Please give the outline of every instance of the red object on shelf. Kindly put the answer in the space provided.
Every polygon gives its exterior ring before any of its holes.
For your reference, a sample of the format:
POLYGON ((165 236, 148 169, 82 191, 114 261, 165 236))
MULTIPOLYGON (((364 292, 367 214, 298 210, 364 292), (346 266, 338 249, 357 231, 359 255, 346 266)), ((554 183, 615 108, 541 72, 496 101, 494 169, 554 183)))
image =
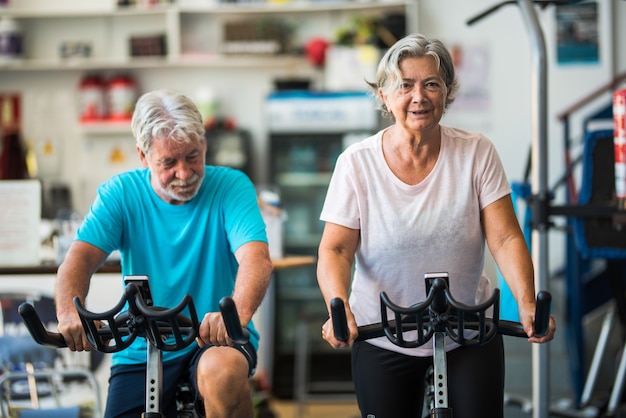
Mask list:
POLYGON ((318 67, 322 67, 325 64, 326 52, 330 44, 326 39, 320 38, 312 38, 306 43, 305 48, 306 55, 309 61, 314 65, 318 67))
POLYGON ((106 116, 105 89, 105 82, 98 76, 90 75, 83 78, 79 86, 80 121, 87 122, 102 121, 106 116))
POLYGON ((126 76, 117 76, 109 82, 107 91, 108 114, 108 119, 118 121, 131 120, 136 99, 136 89, 134 80, 130 77, 126 76))

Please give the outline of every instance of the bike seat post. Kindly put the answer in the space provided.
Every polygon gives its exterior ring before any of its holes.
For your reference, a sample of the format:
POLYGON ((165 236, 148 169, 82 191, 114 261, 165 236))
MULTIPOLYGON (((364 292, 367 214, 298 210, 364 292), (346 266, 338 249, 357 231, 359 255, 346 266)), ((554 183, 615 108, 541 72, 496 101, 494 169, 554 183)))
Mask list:
POLYGON ((447 363, 446 361, 445 342, 446 333, 439 331, 434 333, 433 340, 433 379, 435 391, 435 405, 431 412, 431 418, 452 418, 452 410, 448 405, 447 363))
POLYGON ((162 371, 162 358, 161 351, 148 341, 147 348, 147 362, 146 385, 145 401, 146 411, 142 414, 142 418, 165 418, 165 415, 161 411, 162 371))
POLYGON ((426 289, 428 294, 434 294, 429 308, 430 320, 434 329, 433 340, 433 378, 435 401, 434 407, 431 411, 431 418, 452 418, 452 410, 448 404, 447 364, 445 347, 446 329, 448 318, 449 305, 446 294, 449 281, 447 273, 429 273, 425 275, 426 289))

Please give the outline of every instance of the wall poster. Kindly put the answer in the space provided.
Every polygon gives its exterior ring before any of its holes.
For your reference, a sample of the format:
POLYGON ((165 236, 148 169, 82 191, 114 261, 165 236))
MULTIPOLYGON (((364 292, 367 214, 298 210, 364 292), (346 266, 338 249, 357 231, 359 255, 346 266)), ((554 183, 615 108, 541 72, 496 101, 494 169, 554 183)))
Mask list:
POLYGON ((596 2, 588 3, 565 5, 556 6, 557 42, 557 60, 558 64, 571 64, 580 63, 593 64, 599 62, 598 6, 596 2))

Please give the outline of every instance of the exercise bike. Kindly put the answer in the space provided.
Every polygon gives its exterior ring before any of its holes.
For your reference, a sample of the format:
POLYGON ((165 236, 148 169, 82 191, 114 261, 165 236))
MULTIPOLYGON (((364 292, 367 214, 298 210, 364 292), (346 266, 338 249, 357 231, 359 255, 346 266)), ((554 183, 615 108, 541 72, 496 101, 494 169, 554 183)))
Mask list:
MULTIPOLYGON (((177 306, 170 309, 154 306, 150 290, 147 276, 125 276, 125 292, 117 305, 110 310, 102 313, 95 313, 88 311, 77 297, 73 299, 90 344, 97 350, 104 353, 114 353, 128 348, 137 337, 145 338, 147 342, 147 356, 145 412, 141 416, 145 418, 166 418, 161 410, 162 372, 162 351, 178 351, 190 345, 198 335, 199 325, 193 300, 188 294, 177 306)), ((18 311, 33 339, 39 344, 55 348, 68 347, 61 334, 46 330, 33 306, 27 302, 19 306, 18 311)), ((220 309, 229 337, 237 344, 243 345, 249 341, 249 331, 241 326, 234 301, 229 297, 223 297, 219 303, 220 309)), ((177 394, 177 408, 179 418, 197 418, 189 388, 184 381, 177 394)))
MULTIPOLYGON (((469 306, 455 300, 450 292, 448 273, 426 273, 425 278, 427 300, 409 307, 402 307, 392 302, 384 291, 380 293, 381 322, 358 327, 358 341, 385 336, 395 345, 406 348, 416 348, 433 339, 433 360, 432 373, 427 378, 430 382, 425 400, 430 408, 430 418, 453 418, 453 412, 448 403, 447 365, 446 361, 445 342, 446 337, 462 346, 477 346, 486 344, 497 334, 519 337, 527 337, 521 323, 499 320, 499 289, 496 288, 489 299, 483 303, 475 306, 469 306), (492 308, 492 316, 487 318, 487 311, 492 308), (389 319, 388 311, 393 312, 394 319, 389 319), (434 398, 428 401, 429 394, 434 398)), ((537 336, 546 335, 549 327, 551 295, 548 291, 540 291, 537 295, 534 330, 537 336)), ((335 338, 345 342, 349 337, 344 302, 339 298, 333 298, 330 305, 335 338)))

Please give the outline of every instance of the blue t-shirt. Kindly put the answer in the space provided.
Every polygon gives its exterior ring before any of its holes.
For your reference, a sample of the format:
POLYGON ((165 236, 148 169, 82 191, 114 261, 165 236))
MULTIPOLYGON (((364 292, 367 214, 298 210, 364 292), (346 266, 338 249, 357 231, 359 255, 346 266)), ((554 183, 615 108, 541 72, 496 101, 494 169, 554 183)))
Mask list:
MULTIPOLYGON (((242 245, 252 241, 267 241, 264 223, 258 207, 255 189, 250 180, 240 171, 224 167, 206 166, 205 177, 197 195, 186 204, 172 205, 162 200, 151 187, 149 169, 137 169, 113 177, 99 187, 97 196, 77 234, 77 239, 96 246, 108 254, 115 250, 121 252, 120 298, 123 293, 123 277, 129 275, 147 275, 149 282, 155 306, 169 308, 177 306, 187 293, 192 296, 199 320, 208 312, 219 312, 219 300, 224 296, 232 296, 238 265, 233 253, 242 245)), ((112 365, 146 363, 146 340, 138 337, 130 348, 113 354, 112 365)), ((163 361, 184 355, 196 346, 195 342, 185 350, 163 353, 163 361)), ((258 334, 250 322, 252 344, 258 348, 258 334)))

